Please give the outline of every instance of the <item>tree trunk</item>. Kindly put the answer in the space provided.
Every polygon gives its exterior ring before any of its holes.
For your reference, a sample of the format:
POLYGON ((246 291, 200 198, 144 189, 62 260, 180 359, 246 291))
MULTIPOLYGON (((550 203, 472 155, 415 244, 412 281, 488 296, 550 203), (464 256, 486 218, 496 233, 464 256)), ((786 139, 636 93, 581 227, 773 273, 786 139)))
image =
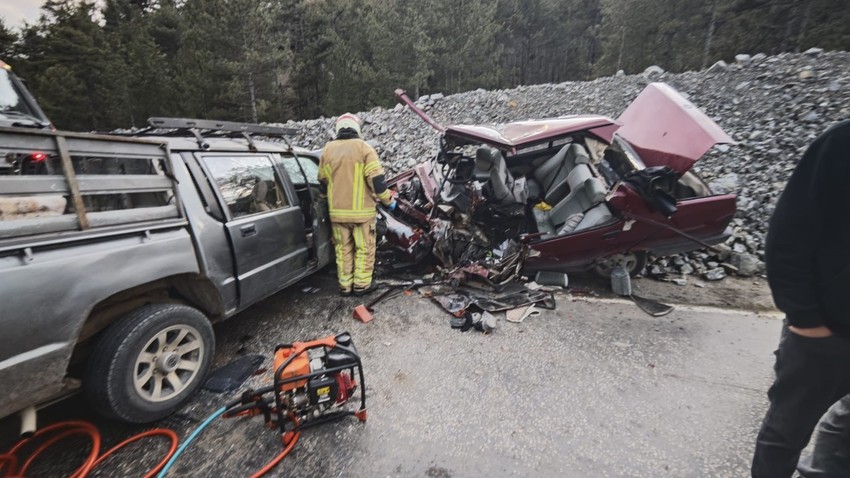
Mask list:
POLYGON ((717 11, 717 0, 712 3, 712 12, 711 17, 706 35, 703 54, 701 69, 707 68, 708 64, 707 65, 714 33, 716 25, 717 11))
POLYGON ((254 79, 252 71, 249 75, 249 85, 250 99, 252 115, 252 123, 258 123, 258 118, 257 107, 255 86, 254 79))
POLYGON ((803 39, 804 39, 809 18, 811 2, 810 1, 806 1, 801 21, 800 30, 797 38, 796 51, 799 52, 802 50, 803 39))
POLYGON ((618 55, 617 61, 617 65, 616 69, 619 71, 621 68, 622 59, 623 55, 624 47, 624 43, 626 28, 622 26, 621 31, 621 38, 618 55))
POLYGON ((800 12, 800 2, 798 1, 793 3, 788 12, 788 18, 785 25, 785 31, 781 41, 781 51, 790 51, 792 47, 792 38, 794 31, 794 27, 798 20, 800 12))

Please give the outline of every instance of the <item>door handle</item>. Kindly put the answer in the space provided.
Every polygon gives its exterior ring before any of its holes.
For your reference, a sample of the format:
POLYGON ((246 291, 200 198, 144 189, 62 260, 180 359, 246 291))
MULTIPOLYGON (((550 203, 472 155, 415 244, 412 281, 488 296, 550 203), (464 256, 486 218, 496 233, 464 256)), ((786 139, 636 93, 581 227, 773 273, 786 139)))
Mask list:
POLYGON ((243 237, 247 237, 252 236, 257 234, 257 230, 255 225, 254 224, 250 224, 248 225, 242 226, 240 229, 242 238, 243 237))
POLYGON ((605 240, 611 240, 613 239, 620 234, 621 231, 612 231, 601 235, 601 237, 605 240))

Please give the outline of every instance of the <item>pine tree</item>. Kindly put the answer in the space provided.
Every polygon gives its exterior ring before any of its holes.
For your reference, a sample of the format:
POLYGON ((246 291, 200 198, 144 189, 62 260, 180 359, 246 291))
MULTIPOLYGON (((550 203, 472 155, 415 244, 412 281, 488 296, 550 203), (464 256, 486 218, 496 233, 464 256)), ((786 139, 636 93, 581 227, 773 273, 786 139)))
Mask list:
POLYGON ((50 0, 44 4, 44 13, 37 24, 24 30, 20 48, 21 56, 26 59, 24 69, 30 81, 29 85, 49 117, 60 128, 87 130, 100 130, 112 128, 120 124, 121 94, 120 82, 123 69, 122 62, 113 51, 106 35, 92 17, 96 8, 91 2, 61 1, 50 0))

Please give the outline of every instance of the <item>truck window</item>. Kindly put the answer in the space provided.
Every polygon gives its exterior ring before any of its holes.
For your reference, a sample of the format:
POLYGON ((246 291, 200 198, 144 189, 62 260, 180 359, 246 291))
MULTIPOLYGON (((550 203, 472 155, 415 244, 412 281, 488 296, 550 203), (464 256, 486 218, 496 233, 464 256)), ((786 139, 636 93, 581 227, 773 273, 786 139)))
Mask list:
POLYGON ((283 156, 279 160, 294 185, 299 186, 307 184, 318 185, 318 165, 312 161, 303 157, 299 157, 297 163, 295 158, 291 156, 283 156), (307 176, 306 181, 298 165, 299 161, 304 172, 307 176))
POLYGON ((242 156, 232 156, 205 155, 203 159, 215 181, 233 218, 285 208, 288 204, 280 180, 269 157, 248 155, 242 156))

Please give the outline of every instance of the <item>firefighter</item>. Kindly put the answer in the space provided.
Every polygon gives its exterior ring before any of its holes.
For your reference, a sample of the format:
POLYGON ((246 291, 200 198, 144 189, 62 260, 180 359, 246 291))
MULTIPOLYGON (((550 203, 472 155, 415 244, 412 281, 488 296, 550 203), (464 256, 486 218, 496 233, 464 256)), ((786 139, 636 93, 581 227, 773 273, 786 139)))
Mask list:
POLYGON ((397 204, 386 186, 383 168, 373 147, 362 139, 360 119, 355 115, 347 113, 338 118, 335 124, 336 138, 325 145, 319 164, 319 179, 326 188, 335 250, 340 291, 341 295, 364 295, 374 290, 373 275, 376 245, 376 201, 393 210, 397 204))

